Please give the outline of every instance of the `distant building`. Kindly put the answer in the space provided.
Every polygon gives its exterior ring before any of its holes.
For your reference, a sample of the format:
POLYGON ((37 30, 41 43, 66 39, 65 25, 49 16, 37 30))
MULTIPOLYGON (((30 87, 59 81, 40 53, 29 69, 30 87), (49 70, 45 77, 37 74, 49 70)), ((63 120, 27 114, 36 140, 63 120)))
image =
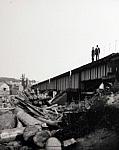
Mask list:
POLYGON ((10 87, 10 95, 17 95, 19 93, 17 92, 22 92, 23 90, 23 86, 19 83, 15 83, 17 84, 11 84, 10 87))
POLYGON ((0 96, 7 95, 11 94, 10 93, 10 89, 8 84, 4 82, 0 82, 0 96))

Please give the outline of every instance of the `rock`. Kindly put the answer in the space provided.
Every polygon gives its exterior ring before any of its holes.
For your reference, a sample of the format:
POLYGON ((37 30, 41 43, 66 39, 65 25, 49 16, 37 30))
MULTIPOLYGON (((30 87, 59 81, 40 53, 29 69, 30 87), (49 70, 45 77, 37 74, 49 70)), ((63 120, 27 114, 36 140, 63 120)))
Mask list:
POLYGON ((45 149, 48 150, 61 150, 62 148, 61 147, 61 143, 57 138, 53 137, 52 137, 48 139, 46 143, 45 149))
POLYGON ((0 113, 0 130, 9 129, 15 128, 17 124, 17 119, 15 115, 10 111, 6 111, 8 112, 0 113))
POLYGON ((27 126, 24 131, 23 136, 24 140, 27 141, 31 139, 31 137, 32 139, 34 135, 38 132, 39 132, 39 130, 37 126, 27 126))
POLYGON ((43 131, 36 133, 36 134, 33 138, 34 143, 39 147, 42 148, 44 147, 47 140, 50 136, 50 132, 45 130, 41 130, 43 131))

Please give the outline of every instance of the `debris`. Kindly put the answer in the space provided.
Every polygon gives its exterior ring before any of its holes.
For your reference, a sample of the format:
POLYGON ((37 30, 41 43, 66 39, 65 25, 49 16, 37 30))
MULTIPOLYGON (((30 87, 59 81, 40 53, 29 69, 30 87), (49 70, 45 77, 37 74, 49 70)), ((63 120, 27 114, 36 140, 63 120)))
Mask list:
MULTIPOLYGON (((62 148, 65 150, 79 150, 77 149, 86 150, 90 149, 95 150, 102 150, 99 148, 104 148, 104 150, 109 146, 112 148, 118 147, 119 127, 119 93, 113 93, 109 91, 107 92, 102 91, 97 91, 94 96, 91 97, 87 96, 81 101, 78 102, 73 99, 70 103, 65 104, 65 99, 68 93, 63 92, 54 96, 53 99, 48 96, 48 91, 41 94, 37 95, 33 92, 30 93, 30 90, 26 90, 26 91, 16 96, 12 97, 10 103, 14 103, 10 105, 16 107, 9 107, 0 109, 0 129, 1 127, 0 136, 0 141, 1 145, 6 144, 6 148, 12 149, 15 148, 20 150, 25 149, 32 150, 32 149, 61 150, 62 148), (117 141, 115 145, 113 144, 114 140, 117 141)), ((72 96, 69 91, 68 95, 72 96)), ((76 94, 76 100, 78 97, 76 94)))
POLYGON ((50 136, 50 132, 45 130, 43 130, 41 131, 36 133, 36 134, 33 138, 34 143, 39 147, 42 148, 44 147, 47 140, 50 136))
POLYGON ((17 124, 17 120, 16 116, 11 112, 13 111, 10 111, 6 109, 7 110, 0 109, 0 130, 6 129, 10 129, 15 128, 17 124))
POLYGON ((62 150, 62 146, 61 143, 58 139, 54 137, 51 137, 47 140, 45 148, 47 150, 62 150))
POLYGON ((63 141, 64 148, 65 147, 66 147, 75 143, 76 143, 76 140, 73 138, 71 138, 71 139, 63 141))
POLYGON ((8 142, 17 140, 22 134, 23 136, 23 132, 25 128, 23 127, 21 128, 17 128, 9 129, 1 130, 0 133, 0 143, 8 142))
POLYGON ((47 120, 43 118, 39 117, 37 119, 43 122, 48 124, 49 125, 54 126, 58 126, 58 123, 61 121, 55 120, 57 121, 47 120))
POLYGON ((24 140, 27 141, 31 139, 39 130, 42 130, 40 129, 36 126, 27 126, 24 131, 23 136, 24 140))
POLYGON ((54 104, 64 105, 66 103, 67 99, 67 93, 63 92, 64 93, 61 93, 57 95, 56 94, 56 98, 55 96, 51 103, 54 104))
POLYGON ((25 125, 27 126, 32 125, 36 125, 36 124, 41 126, 42 124, 42 122, 36 119, 30 115, 25 112, 25 111, 21 109, 21 110, 18 111, 17 114, 18 119, 25 125))

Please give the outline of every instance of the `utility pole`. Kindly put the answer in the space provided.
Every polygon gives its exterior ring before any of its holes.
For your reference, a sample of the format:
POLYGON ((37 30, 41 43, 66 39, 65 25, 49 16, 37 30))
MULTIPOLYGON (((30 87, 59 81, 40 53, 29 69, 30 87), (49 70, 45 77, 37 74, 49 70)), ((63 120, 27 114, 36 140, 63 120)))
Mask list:
POLYGON ((21 77, 23 89, 25 89, 25 74, 22 74, 22 77, 21 77))

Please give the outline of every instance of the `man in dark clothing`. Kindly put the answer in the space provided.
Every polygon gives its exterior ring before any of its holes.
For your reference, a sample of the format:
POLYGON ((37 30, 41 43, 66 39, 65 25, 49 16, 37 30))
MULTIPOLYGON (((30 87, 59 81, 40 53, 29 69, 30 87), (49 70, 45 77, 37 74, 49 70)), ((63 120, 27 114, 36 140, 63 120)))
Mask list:
POLYGON ((99 60, 100 48, 99 49, 98 44, 95 49, 96 61, 99 60))
POLYGON ((95 51, 94 52, 94 47, 92 47, 92 63, 94 61, 95 51))

